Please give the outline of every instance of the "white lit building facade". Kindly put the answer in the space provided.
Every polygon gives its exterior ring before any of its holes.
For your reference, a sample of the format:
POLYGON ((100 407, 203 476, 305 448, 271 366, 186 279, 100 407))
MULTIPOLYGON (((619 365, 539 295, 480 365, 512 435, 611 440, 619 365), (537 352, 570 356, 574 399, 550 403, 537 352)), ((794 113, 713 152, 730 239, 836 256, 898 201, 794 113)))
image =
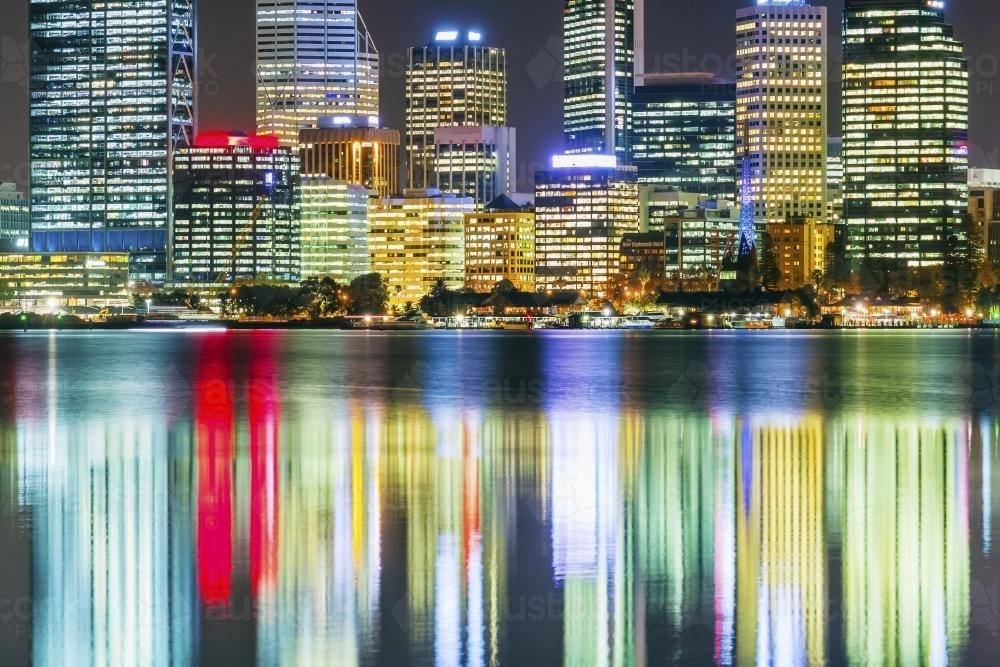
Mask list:
POLYGON ((278 136, 283 145, 296 146, 299 139, 299 130, 314 127, 319 117, 334 115, 379 116, 379 55, 357 6, 357 0, 256 0, 257 16, 257 123, 259 132, 278 136))
POLYGON ((28 249, 28 244, 30 228, 30 201, 17 188, 15 183, 0 183, 0 252, 13 251, 24 251, 28 249))
POLYGON ((358 276, 367 273, 369 265, 368 244, 368 212, 369 192, 364 187, 339 181, 335 181, 324 175, 302 176, 301 187, 301 278, 328 276, 341 283, 346 283, 358 276))
POLYGON ((435 129, 435 158, 434 167, 435 187, 446 193, 473 198, 480 210, 503 194, 514 192, 516 188, 516 133, 513 128, 480 126, 454 126, 435 129))
POLYGON ((230 136, 224 133, 206 133, 198 136, 194 147, 179 151, 175 159, 174 182, 173 281, 202 284, 227 283, 264 277, 279 281, 296 282, 300 279, 300 164, 298 155, 291 148, 281 147, 275 136, 230 136))
POLYGON ((736 190, 735 134, 735 84, 726 82, 705 73, 679 74, 645 74, 642 85, 637 85, 632 100, 632 129, 629 143, 630 163, 637 167, 639 184, 654 184, 713 197, 734 197, 736 190))

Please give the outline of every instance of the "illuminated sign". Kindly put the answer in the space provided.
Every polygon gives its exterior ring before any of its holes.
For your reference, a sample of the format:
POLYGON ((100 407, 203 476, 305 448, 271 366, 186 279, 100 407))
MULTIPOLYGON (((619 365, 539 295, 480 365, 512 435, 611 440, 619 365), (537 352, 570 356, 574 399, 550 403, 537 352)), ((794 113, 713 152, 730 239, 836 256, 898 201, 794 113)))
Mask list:
POLYGON ((481 33, 476 31, 469 31, 467 37, 470 42, 477 42, 481 41, 482 37, 481 33))
POLYGON ((554 169, 575 168, 604 168, 617 169, 617 158, 613 155, 585 154, 579 155, 557 155, 552 157, 552 165, 554 169))
POLYGON ((455 41, 458 37, 458 31, 450 30, 452 31, 440 31, 436 33, 435 37, 435 41, 441 42, 446 41, 455 41))

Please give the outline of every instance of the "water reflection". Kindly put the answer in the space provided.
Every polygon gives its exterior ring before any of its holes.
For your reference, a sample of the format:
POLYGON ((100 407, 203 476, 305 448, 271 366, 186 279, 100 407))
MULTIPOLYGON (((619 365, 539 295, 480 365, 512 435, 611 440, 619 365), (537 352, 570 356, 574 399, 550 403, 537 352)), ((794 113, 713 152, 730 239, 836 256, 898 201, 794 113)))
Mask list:
MULTIPOLYGON (((210 335, 187 343, 180 356, 190 361, 190 406, 174 417, 159 417, 127 396, 129 384, 110 396, 108 413, 88 417, 73 410, 63 386, 55 338, 46 342, 47 355, 18 358, 12 371, 38 385, 38 401, 4 401, 0 446, 0 477, 10 535, 21 535, 30 548, 3 547, 4 567, 30 572, 21 595, 30 604, 4 610, 5 648, 38 664, 192 664, 226 655, 261 664, 504 664, 627 665, 639 663, 799 664, 848 661, 857 664, 974 662, 991 654, 989 628, 975 620, 972 587, 995 581, 993 482, 999 460, 992 418, 897 418, 806 412, 762 417, 721 408, 681 410, 595 400, 549 393, 536 409, 446 400, 453 380, 426 381, 426 370, 406 368, 416 390, 401 391, 384 380, 397 371, 372 367, 346 391, 331 379, 329 391, 289 383, 288 347, 280 334, 262 334, 249 339, 210 335)), ((479 350, 461 358, 459 378, 493 373, 488 353, 479 350)), ((542 372, 567 373, 569 361, 552 350, 539 353, 542 372)), ((607 352, 629 366, 631 351, 612 346, 607 352)))

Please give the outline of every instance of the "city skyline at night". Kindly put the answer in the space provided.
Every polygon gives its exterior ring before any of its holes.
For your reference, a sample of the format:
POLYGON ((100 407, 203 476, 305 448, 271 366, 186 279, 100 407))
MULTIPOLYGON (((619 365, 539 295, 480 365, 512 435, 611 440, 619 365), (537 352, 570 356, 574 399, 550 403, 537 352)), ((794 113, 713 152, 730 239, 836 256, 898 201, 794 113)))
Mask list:
MULTIPOLYGON (((460 0, 437 0, 425 4, 419 14, 407 16, 401 0, 380 0, 380 11, 374 11, 372 0, 360 0, 359 5, 382 58, 381 104, 384 126, 403 130, 403 84, 406 48, 425 42, 428 36, 446 27, 476 26, 491 42, 508 49, 511 78, 511 126, 519 128, 520 160, 527 168, 518 170, 523 187, 530 185, 532 171, 547 167, 547 156, 562 149, 562 85, 558 66, 561 56, 562 0, 515 0, 501 4, 469 4, 460 0), (523 21, 527 13, 537 20, 523 21)), ((255 125, 254 0, 219 0, 199 6, 200 118, 204 127, 252 131, 255 125)), ((646 3, 646 70, 673 73, 703 71, 734 79, 734 11, 750 4, 741 0, 726 0, 706 6, 646 3)), ((989 0, 953 0, 945 4, 947 17, 966 46, 970 68, 970 162, 977 167, 999 167, 1000 127, 991 122, 1000 99, 1000 71, 990 29, 1000 18, 1000 5, 989 0)), ((3 11, 8 21, 3 32, 5 68, 0 92, 10 103, 0 108, 0 126, 9 129, 0 135, 0 181, 13 180, 27 186, 27 95, 26 90, 27 0, 13 0, 3 11)), ((831 69, 829 128, 831 136, 839 136, 840 121, 838 48, 831 50, 837 62, 831 69)), ((831 39, 840 40, 842 0, 817 0, 816 5, 828 7, 831 39)))

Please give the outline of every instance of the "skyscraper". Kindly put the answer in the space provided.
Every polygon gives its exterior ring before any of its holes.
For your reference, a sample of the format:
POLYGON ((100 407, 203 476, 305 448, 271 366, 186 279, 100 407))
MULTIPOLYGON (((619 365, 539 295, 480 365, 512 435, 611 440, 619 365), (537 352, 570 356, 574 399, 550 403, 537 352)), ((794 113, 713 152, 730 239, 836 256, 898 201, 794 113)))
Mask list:
POLYGON ((735 133, 734 122, 736 84, 725 82, 705 73, 687 74, 648 74, 643 77, 644 84, 636 86, 632 101, 632 126, 629 146, 631 157, 629 162, 638 168, 638 182, 672 186, 680 190, 714 196, 733 197, 736 191, 735 133))
POLYGON ((750 159, 754 218, 760 222, 820 220, 826 218, 827 66, 826 8, 810 6, 803 0, 755 0, 754 6, 737 11, 737 61, 736 126, 737 160, 750 159))
POLYGON ((299 130, 315 126, 320 116, 340 115, 377 117, 379 113, 379 58, 377 50, 354 0, 257 0, 257 123, 259 133, 276 134, 284 145, 298 145, 299 130))
POLYGON ((566 153, 594 153, 616 155, 623 160, 627 157, 628 133, 631 117, 630 97, 633 91, 636 68, 635 36, 642 34, 641 18, 636 26, 634 0, 566 0, 563 23, 564 53, 564 138, 566 153))
POLYGON ((480 32, 441 31, 437 33, 433 42, 422 47, 411 47, 408 51, 405 98, 406 102, 405 137, 408 165, 409 187, 418 189, 435 187, 435 167, 436 159, 435 130, 442 127, 469 126, 503 127, 507 125, 508 107, 507 103, 508 75, 505 49, 483 45, 480 32))
POLYGON ((30 0, 29 15, 32 50, 30 124, 31 190, 33 205, 33 251, 80 252, 120 251, 135 253, 136 278, 160 282, 165 278, 170 196, 170 169, 174 151, 191 143, 194 123, 195 30, 193 0, 146 0, 142 2, 71 3, 30 0))
POLYGON ((847 254, 856 269, 862 262, 882 270, 943 264, 965 237, 963 217, 968 201, 968 74, 962 46, 945 20, 943 2, 931 0, 847 0, 844 17, 843 106, 844 219, 848 228, 847 254))

